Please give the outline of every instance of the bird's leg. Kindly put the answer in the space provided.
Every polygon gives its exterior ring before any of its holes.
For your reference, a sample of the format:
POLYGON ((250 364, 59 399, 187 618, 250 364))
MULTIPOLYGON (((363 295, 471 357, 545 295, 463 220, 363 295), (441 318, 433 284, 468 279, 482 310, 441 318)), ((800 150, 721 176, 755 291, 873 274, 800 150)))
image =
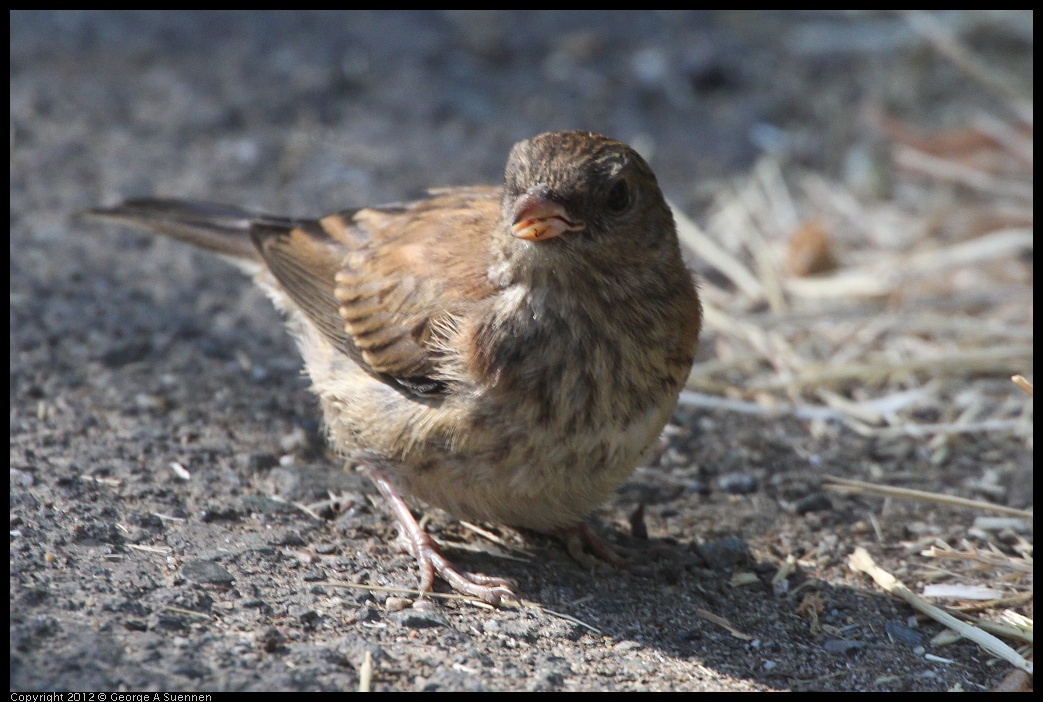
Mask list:
POLYGON ((592 531, 585 522, 575 526, 559 530, 557 534, 563 541, 569 554, 578 562, 586 568, 596 567, 602 561, 616 567, 625 567, 629 564, 628 554, 621 553, 607 541, 592 531))
POLYGON ((519 597, 510 589, 512 585, 504 579, 457 570, 439 551, 434 541, 419 525, 395 486, 383 471, 367 463, 361 463, 362 469, 388 502, 397 521, 403 539, 412 555, 417 559, 420 570, 420 589, 423 594, 431 591, 436 573, 451 585, 457 591, 480 599, 494 606, 498 606, 504 598, 517 601, 519 597))
POLYGON ((651 575, 653 571, 647 562, 650 556, 661 556, 676 557, 673 549, 649 545, 637 548, 614 545, 597 534, 585 523, 559 530, 555 533, 564 543, 569 554, 584 567, 590 569, 595 568, 603 562, 615 567, 640 575, 651 575))

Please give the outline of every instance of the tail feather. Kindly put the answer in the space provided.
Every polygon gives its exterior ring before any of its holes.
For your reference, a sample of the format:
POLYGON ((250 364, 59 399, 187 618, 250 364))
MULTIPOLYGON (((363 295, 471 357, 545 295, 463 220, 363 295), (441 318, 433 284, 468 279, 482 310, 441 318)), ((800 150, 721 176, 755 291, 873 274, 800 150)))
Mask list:
POLYGON ((239 208, 206 202, 145 198, 130 200, 111 208, 95 208, 85 211, 85 215, 140 228, 150 229, 162 234, 235 259, 254 261, 260 261, 260 256, 250 236, 251 226, 260 221, 283 224, 292 227, 292 220, 256 214, 239 208))

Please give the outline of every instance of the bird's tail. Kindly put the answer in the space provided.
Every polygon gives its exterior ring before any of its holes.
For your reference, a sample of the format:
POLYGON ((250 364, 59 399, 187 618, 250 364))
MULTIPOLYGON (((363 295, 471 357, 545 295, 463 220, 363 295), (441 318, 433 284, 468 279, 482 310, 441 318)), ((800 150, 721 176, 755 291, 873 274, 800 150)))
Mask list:
POLYGON ((251 238, 251 228, 255 223, 274 220, 290 225, 291 221, 253 213, 235 207, 196 201, 145 198, 130 200, 113 207, 92 208, 83 213, 87 216, 107 220, 134 227, 148 229, 194 245, 220 255, 243 261, 259 262, 261 258, 251 238))

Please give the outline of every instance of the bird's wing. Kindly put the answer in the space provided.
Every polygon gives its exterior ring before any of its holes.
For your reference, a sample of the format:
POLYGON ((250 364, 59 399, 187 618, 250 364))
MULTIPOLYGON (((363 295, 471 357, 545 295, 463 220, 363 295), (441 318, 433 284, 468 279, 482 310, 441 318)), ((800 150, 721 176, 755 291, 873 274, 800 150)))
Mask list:
POLYGON ((259 228, 254 228, 254 240, 268 266, 307 315, 324 306, 323 317, 336 313, 341 328, 361 354, 362 361, 374 370, 411 385, 445 379, 444 363, 453 363, 451 345, 445 343, 445 333, 454 331, 470 309, 493 292, 487 276, 492 229, 500 212, 500 190, 492 188, 469 188, 446 191, 406 204, 344 212, 324 218, 318 224, 341 255, 331 281, 329 267, 307 263, 313 257, 303 236, 259 236, 259 228), (302 286, 300 271, 319 270, 322 286, 302 286))
POLYGON ((444 337, 473 306, 493 293, 487 275, 491 234, 499 213, 500 188, 491 187, 443 189, 415 202, 346 211, 317 220, 281 218, 210 203, 155 199, 132 200, 112 208, 98 208, 86 214, 156 231, 239 261, 267 266, 288 298, 331 344, 351 357, 365 372, 411 395, 428 396, 446 393, 447 365, 456 362, 444 337))

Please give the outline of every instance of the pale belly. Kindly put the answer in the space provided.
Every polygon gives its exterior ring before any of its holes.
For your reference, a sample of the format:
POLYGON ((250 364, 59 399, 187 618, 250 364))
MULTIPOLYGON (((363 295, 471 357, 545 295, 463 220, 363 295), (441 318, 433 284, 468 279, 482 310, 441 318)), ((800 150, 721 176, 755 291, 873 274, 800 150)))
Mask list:
POLYGON ((322 409, 332 445, 349 459, 372 462, 392 479, 404 496, 413 496, 463 519, 489 521, 546 532, 577 525, 630 475, 651 448, 673 410, 682 378, 676 378, 671 385, 626 392, 600 386, 584 395, 584 386, 563 384, 545 405, 553 409, 540 415, 535 403, 508 393, 502 398, 465 395, 440 402, 415 401, 362 371, 352 362, 323 343, 300 343, 322 409))
POLYGON ((671 414, 673 403, 652 407, 636 416, 627 426, 557 436, 545 430, 503 432, 496 445, 480 450, 443 454, 439 460, 421 463, 414 469, 399 471, 396 477, 405 491, 460 518, 491 521, 547 532, 579 523, 623 482, 647 454, 671 414))

